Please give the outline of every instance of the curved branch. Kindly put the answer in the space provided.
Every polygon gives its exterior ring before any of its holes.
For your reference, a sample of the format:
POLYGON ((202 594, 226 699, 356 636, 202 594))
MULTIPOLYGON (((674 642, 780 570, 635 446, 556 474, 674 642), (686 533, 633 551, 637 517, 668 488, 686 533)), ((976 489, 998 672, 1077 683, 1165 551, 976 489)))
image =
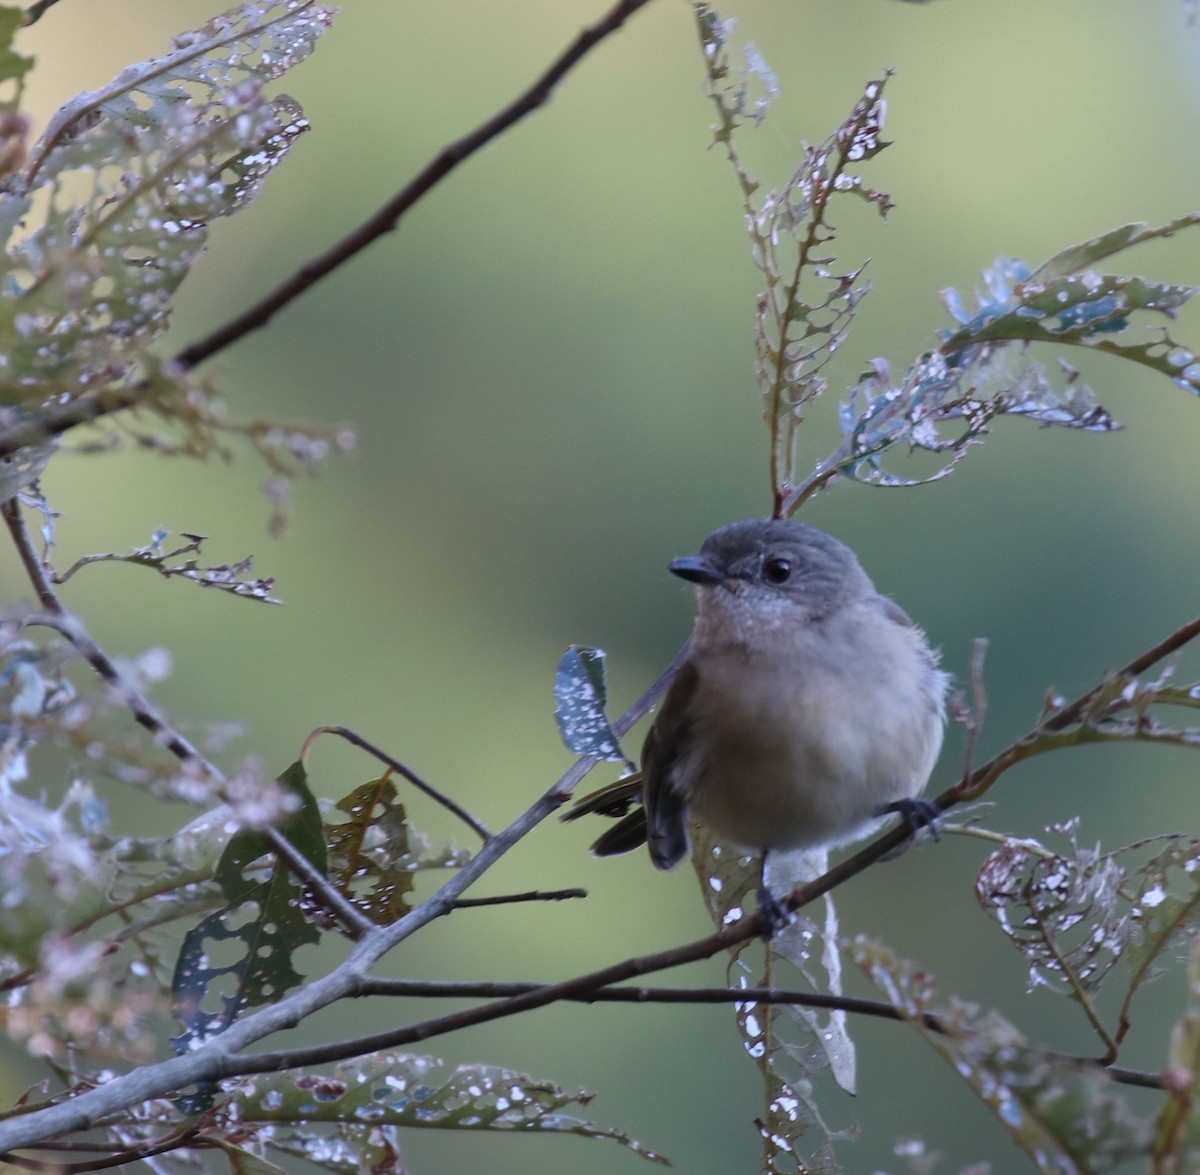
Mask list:
POLYGON ((258 302, 206 336, 185 347, 175 359, 187 371, 268 322, 281 309, 377 239, 395 228, 400 218, 431 189, 468 158, 521 119, 547 103, 558 83, 589 51, 618 29, 650 0, 619 0, 606 16, 584 31, 521 96, 468 134, 442 150, 426 167, 371 217, 327 251, 305 263, 301 268, 258 302))

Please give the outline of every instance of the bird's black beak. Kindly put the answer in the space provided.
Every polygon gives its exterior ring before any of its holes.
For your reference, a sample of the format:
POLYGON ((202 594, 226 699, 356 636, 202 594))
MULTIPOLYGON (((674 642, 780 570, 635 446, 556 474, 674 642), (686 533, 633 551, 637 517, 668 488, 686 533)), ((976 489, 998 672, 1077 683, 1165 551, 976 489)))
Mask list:
POLYGON ((676 559, 668 564, 668 569, 673 573, 690 582, 702 585, 712 585, 722 583, 727 577, 725 572, 717 568, 699 556, 689 556, 676 559))

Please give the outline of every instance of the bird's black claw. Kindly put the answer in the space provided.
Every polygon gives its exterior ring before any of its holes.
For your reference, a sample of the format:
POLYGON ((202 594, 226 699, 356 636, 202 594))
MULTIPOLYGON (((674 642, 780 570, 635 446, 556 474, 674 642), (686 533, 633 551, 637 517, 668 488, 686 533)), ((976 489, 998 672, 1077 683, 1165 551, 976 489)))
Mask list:
POLYGON ((942 813, 940 808, 934 800, 923 798, 904 798, 885 805, 880 811, 880 815, 898 814, 906 825, 914 838, 922 829, 927 828, 935 841, 940 841, 940 833, 939 824, 942 813))
POLYGON ((760 933, 764 941, 769 941, 795 919, 795 914, 787 909, 764 884, 758 891, 758 911, 762 923, 760 933))

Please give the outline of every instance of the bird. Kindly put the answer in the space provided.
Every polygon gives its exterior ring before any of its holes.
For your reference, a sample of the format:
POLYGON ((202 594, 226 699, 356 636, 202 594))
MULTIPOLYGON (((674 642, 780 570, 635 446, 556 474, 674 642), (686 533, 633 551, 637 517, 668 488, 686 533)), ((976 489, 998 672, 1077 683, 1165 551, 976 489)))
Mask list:
MULTIPOLYGON (((755 519, 729 524, 709 534, 697 555, 674 559, 667 568, 695 586, 696 612, 688 647, 642 747, 641 771, 580 799, 563 819, 596 812, 623 817, 591 846, 598 857, 628 852, 646 842, 653 865, 673 869, 690 851, 689 823, 694 819, 719 840, 753 853, 837 848, 877 831, 891 814, 899 814, 913 830, 936 823, 937 805, 921 798, 942 747, 948 679, 924 633, 894 601, 878 592, 849 546, 814 526, 787 519, 755 519)), ((758 895, 767 926, 786 916, 764 885, 758 895)))

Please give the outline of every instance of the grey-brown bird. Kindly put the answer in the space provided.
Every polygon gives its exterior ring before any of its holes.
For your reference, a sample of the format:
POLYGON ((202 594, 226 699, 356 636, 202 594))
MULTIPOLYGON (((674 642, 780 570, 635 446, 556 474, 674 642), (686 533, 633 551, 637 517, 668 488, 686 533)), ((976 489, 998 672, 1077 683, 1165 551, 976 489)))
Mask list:
POLYGON ((580 800, 564 820, 592 811, 625 816, 592 846, 598 856, 626 852, 646 841, 655 866, 670 870, 689 852, 689 821, 695 819, 724 841, 750 851, 813 849, 847 844, 873 832, 892 813, 899 813, 915 828, 936 816, 936 807, 920 799, 942 746, 947 680, 922 632, 896 603, 878 593, 850 548, 810 525, 787 520, 753 520, 722 527, 707 538, 698 554, 669 563, 669 570, 696 585, 696 616, 688 650, 643 744, 641 779, 631 776, 580 800), (643 807, 628 811, 640 794, 643 807))

